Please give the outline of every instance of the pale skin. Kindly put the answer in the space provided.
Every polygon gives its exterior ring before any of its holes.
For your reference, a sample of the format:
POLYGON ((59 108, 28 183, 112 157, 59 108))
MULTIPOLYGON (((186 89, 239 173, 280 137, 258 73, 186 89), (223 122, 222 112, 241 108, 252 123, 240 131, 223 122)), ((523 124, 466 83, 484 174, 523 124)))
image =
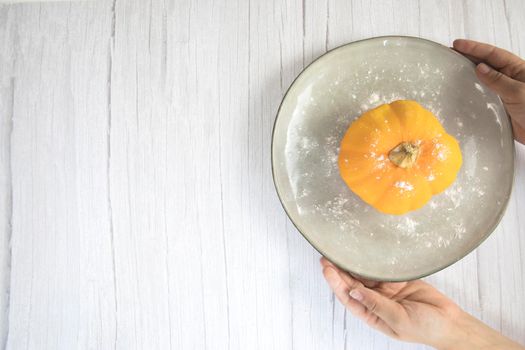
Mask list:
POLYGON ((476 69, 476 73, 480 81, 500 96, 501 99, 511 120, 515 139, 520 143, 525 144, 525 60, 505 50, 490 45, 469 40, 458 39, 454 41, 453 48, 460 53, 464 55, 477 64, 476 69))
MULTIPOLYGON (((486 349, 495 350, 516 350, 525 348, 492 329, 464 311, 451 300, 429 284, 420 280, 398 283, 376 282, 352 276, 337 267, 326 259, 322 258, 323 275, 339 301, 355 316, 373 328, 393 338, 404 341, 426 344, 440 350, 486 349)), ((476 73, 480 81, 499 95, 511 120, 516 141, 525 144, 525 60, 507 51, 487 44, 461 39, 454 41, 453 48, 473 61, 476 65, 476 73)))

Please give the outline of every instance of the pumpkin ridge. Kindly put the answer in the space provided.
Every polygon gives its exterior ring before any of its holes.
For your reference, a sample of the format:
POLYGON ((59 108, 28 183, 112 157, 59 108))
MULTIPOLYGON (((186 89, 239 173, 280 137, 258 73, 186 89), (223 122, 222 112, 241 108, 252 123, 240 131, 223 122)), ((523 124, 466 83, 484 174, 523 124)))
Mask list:
POLYGON ((394 184, 396 181, 396 179, 391 179, 390 183, 389 184, 384 190, 382 194, 374 201, 370 203, 368 203, 375 207, 380 201, 382 201, 391 189, 391 188, 394 184))

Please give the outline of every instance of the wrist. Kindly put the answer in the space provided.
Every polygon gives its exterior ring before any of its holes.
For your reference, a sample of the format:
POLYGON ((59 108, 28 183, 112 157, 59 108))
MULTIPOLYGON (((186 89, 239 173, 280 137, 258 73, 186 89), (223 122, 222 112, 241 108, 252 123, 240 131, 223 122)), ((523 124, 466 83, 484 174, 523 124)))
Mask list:
POLYGON ((434 344, 429 344, 440 350, 466 350, 474 349, 487 350, 506 349, 510 350, 515 349, 522 349, 524 348, 505 337, 482 322, 462 310, 455 318, 451 320, 448 334, 444 334, 438 343, 434 344))

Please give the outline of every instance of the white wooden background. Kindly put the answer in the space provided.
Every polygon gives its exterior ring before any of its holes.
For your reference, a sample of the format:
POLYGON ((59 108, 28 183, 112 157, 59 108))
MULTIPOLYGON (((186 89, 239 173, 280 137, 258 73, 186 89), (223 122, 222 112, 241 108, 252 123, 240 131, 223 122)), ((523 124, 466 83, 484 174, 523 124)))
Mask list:
MULTIPOLYGON (((360 324, 337 303, 322 279, 317 255, 288 221, 277 199, 271 179, 270 162, 271 129, 281 97, 302 68, 325 51, 347 42, 376 35, 397 34, 420 36, 449 45, 456 36, 491 42, 525 56, 525 0, 415 1, 253 0, 221 1, 118 0, 114 2, 0 4, 0 314, 0 346, 15 349, 416 349, 423 347, 392 341, 360 324)), ((457 264, 427 279, 466 309, 515 340, 525 343, 525 147, 519 147, 515 188, 506 215, 494 234, 478 249, 457 264)))

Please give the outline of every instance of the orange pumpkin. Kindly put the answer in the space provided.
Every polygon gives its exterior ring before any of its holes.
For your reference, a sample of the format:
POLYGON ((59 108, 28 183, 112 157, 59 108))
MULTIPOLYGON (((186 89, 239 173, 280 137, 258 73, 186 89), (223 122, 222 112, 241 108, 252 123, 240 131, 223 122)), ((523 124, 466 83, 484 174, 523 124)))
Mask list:
POLYGON ((399 100, 378 107, 365 113, 350 125, 341 143, 338 163, 341 176, 351 190, 363 200, 381 212, 389 214, 403 214, 422 207, 435 195, 443 191, 453 183, 462 163, 462 156, 458 142, 446 132, 436 117, 415 101, 399 100))

